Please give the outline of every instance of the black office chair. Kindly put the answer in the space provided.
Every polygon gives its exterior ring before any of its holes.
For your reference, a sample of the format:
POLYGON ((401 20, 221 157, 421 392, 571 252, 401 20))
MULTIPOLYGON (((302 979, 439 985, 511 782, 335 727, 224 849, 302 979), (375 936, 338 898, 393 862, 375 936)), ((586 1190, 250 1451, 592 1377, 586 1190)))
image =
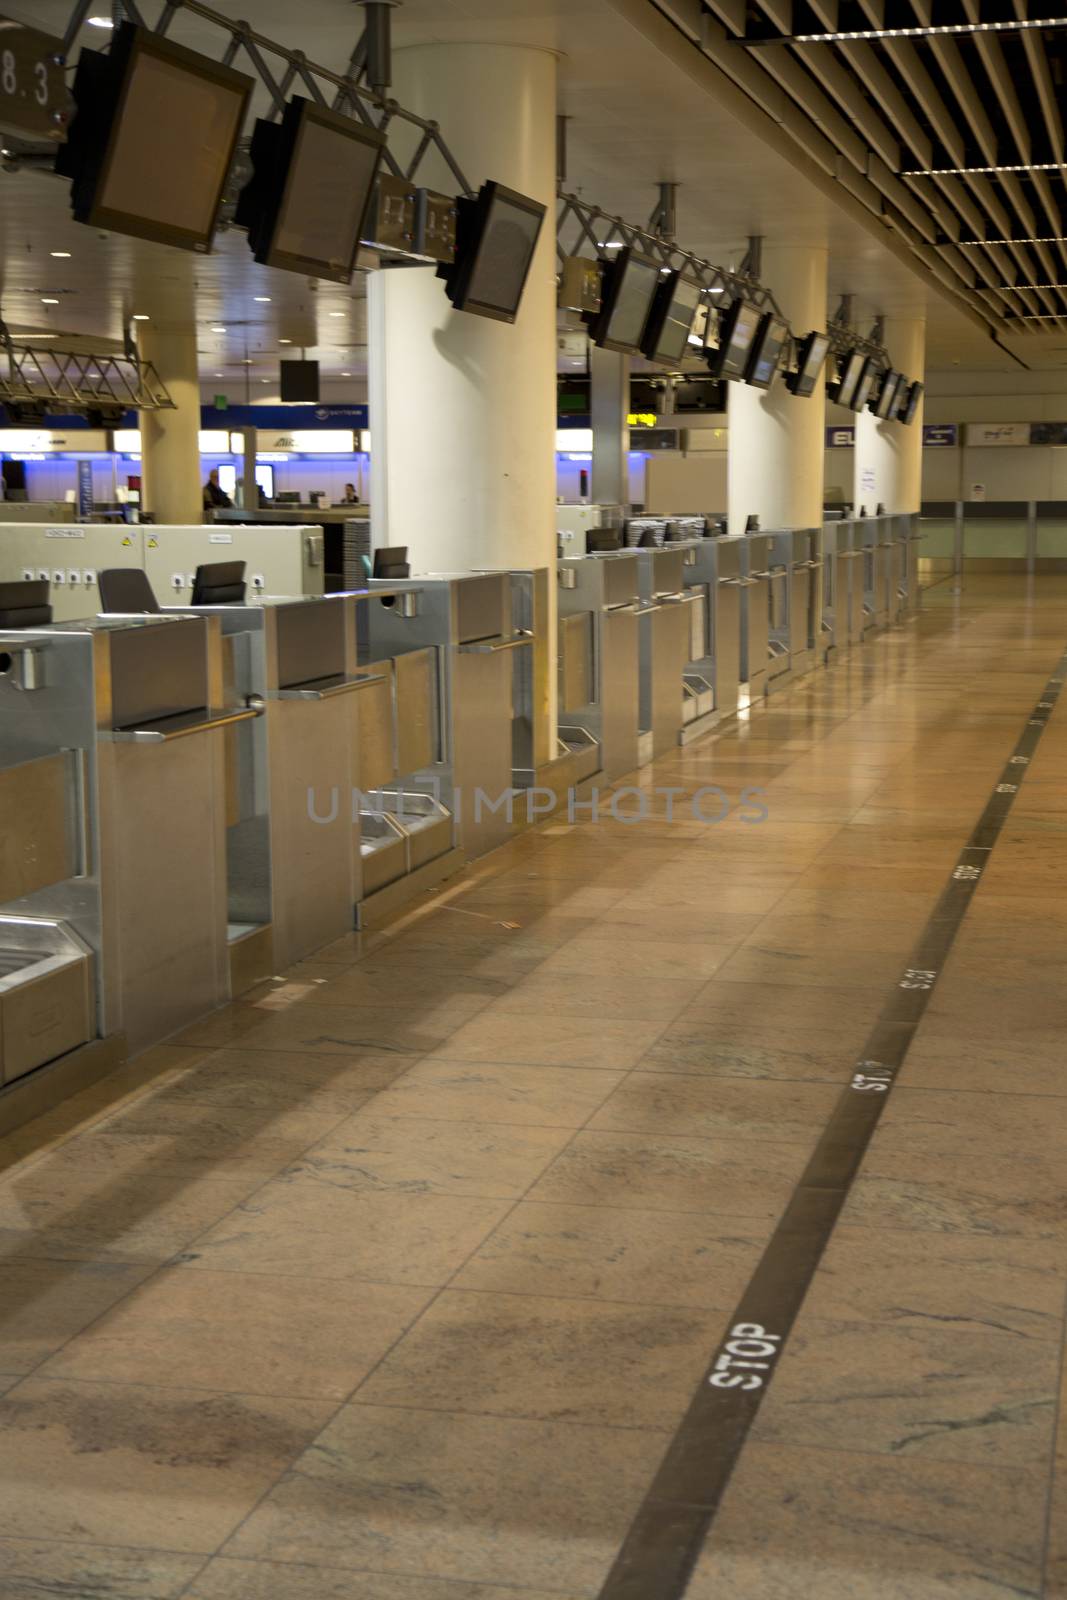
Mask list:
POLYGON ((246 585, 244 579, 246 564, 243 560, 198 565, 196 570, 191 604, 195 607, 245 603, 246 585))
POLYGON ((98 577, 101 612, 105 614, 158 614, 161 610, 145 571, 135 567, 101 570, 98 577))
POLYGON ((38 627, 50 624, 53 619, 53 609, 49 602, 50 585, 46 579, 10 582, 0 582, 0 628, 15 629, 38 627))

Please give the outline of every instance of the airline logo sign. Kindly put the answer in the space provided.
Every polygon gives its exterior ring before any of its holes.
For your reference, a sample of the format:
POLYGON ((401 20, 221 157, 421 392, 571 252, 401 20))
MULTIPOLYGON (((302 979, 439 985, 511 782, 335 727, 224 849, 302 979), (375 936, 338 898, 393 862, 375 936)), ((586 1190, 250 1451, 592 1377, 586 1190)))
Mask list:
POLYGON ((970 447, 980 446, 989 447, 1029 446, 1031 442, 1031 425, 1027 423, 1009 423, 1001 424, 979 423, 968 423, 966 429, 966 444, 970 447))

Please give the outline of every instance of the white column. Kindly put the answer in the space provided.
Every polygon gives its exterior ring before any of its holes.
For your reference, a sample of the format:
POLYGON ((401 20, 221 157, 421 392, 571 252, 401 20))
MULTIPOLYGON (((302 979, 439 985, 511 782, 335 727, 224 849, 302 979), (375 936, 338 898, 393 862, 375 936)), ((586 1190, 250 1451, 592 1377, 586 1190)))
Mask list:
POLYGON ((197 524, 203 521, 203 499, 199 450, 200 406, 196 330, 190 313, 179 321, 157 320, 137 324, 139 354, 151 361, 176 405, 176 410, 147 411, 138 414, 142 448, 142 505, 160 524, 177 525, 197 524))
MULTIPOLYGON (((761 391, 739 382, 730 384, 728 418, 728 516, 730 533, 744 532, 747 516, 757 514, 764 529, 821 527, 825 428, 825 382, 821 377, 810 399, 793 397, 780 377, 770 391, 761 391)), ((824 331, 827 321, 827 250, 822 247, 764 244, 762 248, 761 280, 771 291, 798 338, 813 330, 824 331)))
MULTIPOLYGON (((855 421, 854 480, 853 498, 856 511, 862 506, 873 515, 878 504, 883 504, 887 513, 918 512, 921 500, 922 426, 923 407, 921 401, 914 420, 909 426, 895 421, 881 421, 869 409, 857 414, 855 421)), ((922 380, 925 366, 925 320, 919 319, 886 320, 883 337, 892 367, 905 373, 913 380, 922 380)))
POLYGON ((630 357, 589 345, 591 426, 593 435, 591 499, 594 503, 626 505, 629 501, 628 466, 629 429, 627 420, 629 411, 630 357))
MULTIPOLYGON (((408 545, 413 573, 487 567, 548 567, 555 576, 556 291, 555 218, 556 61, 550 51, 509 45, 435 44, 396 51, 392 92, 406 107, 439 122, 446 142, 473 187, 490 177, 543 202, 548 209, 517 321, 508 325, 452 309, 432 268, 389 268, 370 275, 368 316, 372 526, 375 545, 408 545)), ((419 167, 418 180, 451 194, 457 188, 444 163, 436 159, 419 167)), ((401 124, 393 123, 389 140, 403 160, 401 124)))

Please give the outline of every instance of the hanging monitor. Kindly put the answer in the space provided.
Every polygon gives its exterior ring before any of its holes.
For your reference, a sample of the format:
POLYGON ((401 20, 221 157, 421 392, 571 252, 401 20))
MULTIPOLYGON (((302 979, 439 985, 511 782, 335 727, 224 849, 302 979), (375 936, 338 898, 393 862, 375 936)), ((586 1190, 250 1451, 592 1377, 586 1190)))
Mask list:
POLYGON ((108 53, 82 49, 72 87, 77 110, 66 142, 56 154, 56 172, 71 179, 71 204, 75 220, 101 229, 204 252, 211 248, 224 189, 254 83, 250 78, 141 27, 124 21, 115 31, 108 53))
POLYGON ((287 404, 318 404, 320 397, 320 366, 318 360, 302 360, 291 359, 279 361, 280 401, 287 404))
POLYGON ((713 377, 740 380, 744 377, 749 361, 753 343, 763 314, 753 303, 738 298, 725 312, 720 314, 719 349, 709 356, 709 368, 713 377))
POLYGON ((641 346, 643 354, 652 362, 676 366, 687 352, 689 337, 704 298, 703 289, 698 283, 685 277, 679 272, 672 272, 661 278, 655 294, 641 346))
POLYGON ((906 381, 901 387, 900 396, 898 400, 898 418, 902 423, 910 424, 914 422, 919 403, 924 390, 923 382, 912 382, 909 387, 906 381))
POLYGON ((270 266, 343 283, 350 281, 370 208, 385 140, 381 131, 295 95, 287 103, 280 124, 257 120, 251 142, 252 177, 239 196, 235 221, 248 230, 249 244, 257 261, 270 266))
POLYGON ((789 327, 785 320, 773 312, 762 316, 753 344, 745 376, 749 385, 760 389, 769 390, 776 377, 786 343, 789 337, 789 327))
POLYGON ((512 324, 516 318, 546 212, 543 204, 493 181, 487 181, 475 198, 461 198, 457 204, 455 262, 440 265, 437 272, 444 278, 446 293, 454 308, 512 324))
POLYGON ((887 369, 883 373, 877 390, 869 402, 870 408, 876 416, 883 420, 889 419, 893 414, 896 398, 902 375, 894 369, 887 369))
POLYGON ((829 351, 829 336, 813 330, 800 343, 797 354, 797 369, 784 380, 794 395, 801 398, 812 397, 829 351))
POLYGON ((661 266, 655 261, 626 246, 604 269, 601 308, 598 314, 587 318, 590 340, 599 347, 626 354, 639 354, 654 300, 661 281, 661 266))
POLYGON ((827 392, 828 398, 844 407, 851 407, 856 388, 864 369, 866 358, 860 349, 853 348, 843 358, 839 358, 837 382, 828 385, 827 392))
POLYGON ((860 412, 865 408, 876 380, 878 379, 881 370, 874 358, 864 358, 864 363, 849 403, 851 409, 860 412))

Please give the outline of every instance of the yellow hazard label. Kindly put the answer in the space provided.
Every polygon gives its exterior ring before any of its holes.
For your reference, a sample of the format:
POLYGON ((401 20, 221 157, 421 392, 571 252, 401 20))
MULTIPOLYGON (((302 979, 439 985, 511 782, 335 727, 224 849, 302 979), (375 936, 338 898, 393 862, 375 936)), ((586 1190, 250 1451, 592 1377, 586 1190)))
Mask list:
POLYGON ((126 536, 122 541, 122 547, 128 547, 132 546, 132 539, 126 536))
POLYGON ((148 547, 153 549, 158 548, 158 541, 151 537, 148 542, 148 547))

